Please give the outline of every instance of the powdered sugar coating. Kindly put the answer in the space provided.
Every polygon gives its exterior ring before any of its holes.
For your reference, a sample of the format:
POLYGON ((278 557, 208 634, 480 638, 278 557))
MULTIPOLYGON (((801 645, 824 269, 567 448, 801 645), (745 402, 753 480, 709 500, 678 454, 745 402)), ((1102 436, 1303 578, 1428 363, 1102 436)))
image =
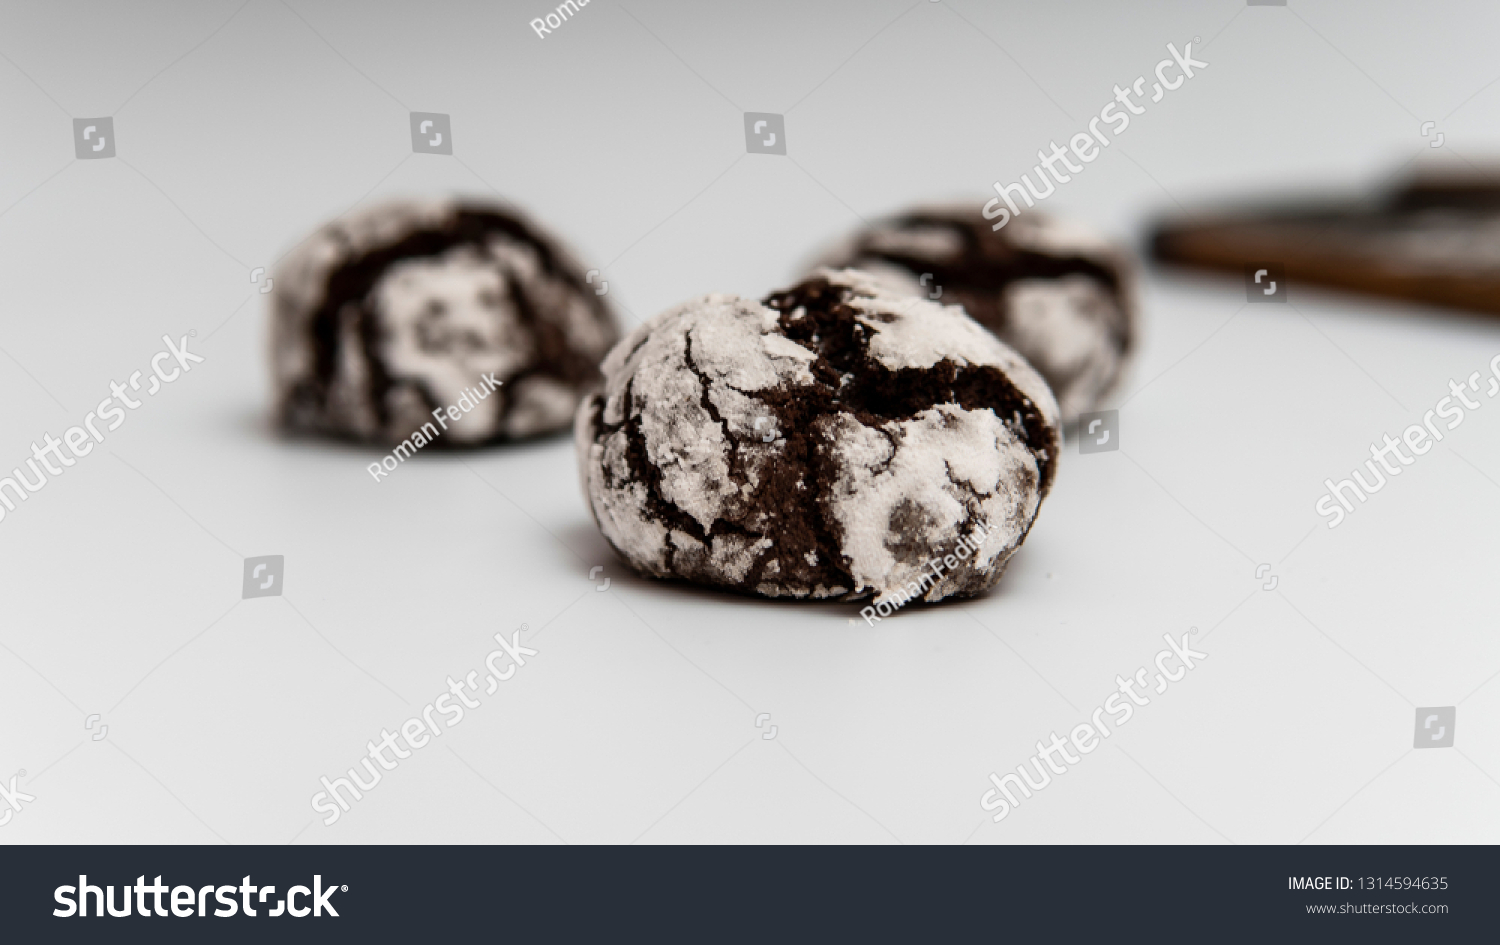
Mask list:
POLYGON ((605 389, 580 405, 575 428, 581 479, 591 508, 606 539, 636 570, 658 577, 675 577, 773 597, 882 597, 907 585, 933 556, 942 558, 979 524, 992 531, 980 552, 925 591, 926 600, 978 593, 994 583, 1030 527, 1055 470, 1059 412, 1044 382, 1021 358, 957 309, 891 293, 862 272, 828 272, 763 302, 716 294, 685 302, 637 328, 604 360, 605 389))

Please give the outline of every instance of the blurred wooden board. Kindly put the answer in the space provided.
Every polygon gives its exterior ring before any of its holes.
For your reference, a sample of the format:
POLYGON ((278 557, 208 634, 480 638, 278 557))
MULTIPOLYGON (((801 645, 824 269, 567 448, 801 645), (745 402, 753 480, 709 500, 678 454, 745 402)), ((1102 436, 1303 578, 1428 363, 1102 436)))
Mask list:
POLYGON ((1283 266, 1292 302, 1298 285, 1315 285, 1500 314, 1500 187, 1483 178, 1421 178, 1384 198, 1368 202, 1233 210, 1161 222, 1150 237, 1151 254, 1161 262, 1241 274, 1250 266, 1273 262, 1283 266))

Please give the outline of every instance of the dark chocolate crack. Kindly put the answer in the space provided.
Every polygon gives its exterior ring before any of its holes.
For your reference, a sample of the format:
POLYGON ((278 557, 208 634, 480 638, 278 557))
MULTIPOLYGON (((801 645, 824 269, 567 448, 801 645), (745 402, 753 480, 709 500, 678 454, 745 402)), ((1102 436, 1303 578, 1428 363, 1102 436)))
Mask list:
POLYGON ((1053 481, 1059 446, 1056 435, 1034 402, 1022 393, 1002 370, 991 366, 960 365, 946 358, 929 368, 909 368, 892 371, 867 355, 870 330, 857 320, 861 313, 846 302, 852 292, 818 277, 767 297, 763 303, 781 312, 780 323, 787 336, 820 356, 811 367, 816 383, 812 389, 800 388, 782 409, 785 424, 805 423, 809 415, 849 412, 865 425, 877 429, 889 421, 907 420, 939 404, 955 404, 969 411, 989 409, 1031 449, 1041 472, 1041 493, 1045 497, 1053 481))
POLYGON ((959 207, 921 209, 880 221, 857 233, 851 241, 821 263, 832 268, 892 268, 929 287, 942 287, 941 304, 960 304, 969 315, 1028 359, 1051 385, 1069 422, 1080 412, 1093 409, 1118 381, 1123 364, 1135 345, 1134 303, 1129 259, 1119 251, 1090 245, 1036 244, 1019 236, 1021 228, 1050 225, 1033 216, 995 232, 972 205, 959 207), (1019 322, 1011 289, 1019 283, 1064 286, 1082 281, 1096 290, 1068 296, 1077 318, 1019 322), (926 234, 942 237, 945 245, 926 248, 890 238, 899 235, 916 238, 926 234), (1087 332, 1088 353, 1079 358, 1075 332, 1087 332))

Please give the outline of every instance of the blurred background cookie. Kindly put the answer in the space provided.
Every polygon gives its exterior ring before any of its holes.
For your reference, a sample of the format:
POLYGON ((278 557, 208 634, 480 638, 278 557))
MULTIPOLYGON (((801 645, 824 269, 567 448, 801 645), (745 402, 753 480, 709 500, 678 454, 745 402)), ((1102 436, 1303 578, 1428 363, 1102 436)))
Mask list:
POLYGON ((492 204, 453 201, 393 202, 329 223, 297 247, 274 272, 272 358, 279 420, 286 428, 390 445, 405 438, 468 392, 500 388, 482 399, 468 393, 469 404, 438 440, 439 445, 471 445, 538 435, 566 427, 581 396, 599 381, 598 362, 618 337, 618 326, 605 301, 586 280, 583 270, 555 241, 514 211, 492 204))
POLYGON ((605 387, 580 406, 575 429, 583 488, 597 524, 617 553, 644 575, 682 579, 770 597, 876 599, 884 603, 974 595, 993 585, 1028 532, 1053 481, 1060 444, 1057 407, 1043 380, 1022 358, 958 309, 893 292, 862 273, 825 271, 761 301, 714 293, 677 306, 636 328, 604 362, 605 387), (973 553, 959 542, 978 528, 988 535, 973 553))
POLYGON ((995 231, 972 203, 917 209, 864 227, 818 260, 817 266, 862 268, 895 289, 963 307, 967 313, 1023 355, 1047 379, 1069 425, 1082 413, 1096 408, 1119 381, 1135 341, 1134 263, 1125 252, 1086 228, 1028 212, 995 231))

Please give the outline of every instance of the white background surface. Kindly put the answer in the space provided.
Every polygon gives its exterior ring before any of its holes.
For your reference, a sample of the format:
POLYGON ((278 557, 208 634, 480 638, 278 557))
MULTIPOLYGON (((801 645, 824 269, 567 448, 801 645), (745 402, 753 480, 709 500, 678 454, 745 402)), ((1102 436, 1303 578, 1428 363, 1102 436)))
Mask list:
POLYGON ((1121 451, 1081 457, 1072 442, 1032 535, 997 590, 980 600, 912 608, 870 630, 850 605, 759 601, 635 579, 615 560, 587 515, 567 439, 410 461, 378 485, 363 471, 374 451, 279 438, 269 429, 264 299, 249 280, 321 221, 384 196, 503 192, 553 228, 607 279, 627 325, 705 290, 765 295, 829 238, 917 200, 974 197, 1028 169, 1033 151, 1075 133, 1123 86, 1189 39, 1209 68, 1153 106, 1045 207, 1132 239, 1155 213, 1229 195, 1367 189, 1417 157, 1461 166, 1491 151, 1500 110, 1494 5, 1374 2, 981 4, 974 1, 740 4, 596 0, 545 40, 526 25, 549 4, 0 3, 0 468, 22 463, 46 431, 59 436, 163 345, 190 330, 205 361, 132 414, 105 443, 0 522, 0 779, 35 796, 0 832, 0 842, 1500 842, 1500 604, 1500 402, 1491 401, 1332 532, 1312 509, 1326 477, 1345 478, 1383 433, 1397 433, 1500 351, 1500 322, 1293 287, 1292 304, 1245 306, 1241 282, 1155 273, 1143 284, 1144 344, 1121 395, 1121 451), (1209 658, 1064 776, 993 825, 978 805, 988 774, 1027 762, 1038 740, 1082 722, 1116 685, 1193 625, 1209 658), (330 828, 308 806, 321 775, 336 777, 493 649, 491 634, 521 627, 539 655, 460 724, 404 762, 330 828), (285 597, 239 600, 243 556, 286 555, 285 597), (1413 751, 1414 707, 1457 705, 1456 748, 1413 751), (785 113, 788 156, 745 155, 742 111, 785 113), (411 154, 408 111, 451 113, 454 156, 411 154), (113 116, 118 158, 75 161, 70 118, 113 116), (1427 119, 1446 135, 1440 150, 1418 134, 1427 119), (600 593, 586 575, 598 564, 612 583, 600 593), (1271 592, 1253 574, 1264 562, 1279 581, 1271 592), (83 724, 95 712, 109 731, 100 741, 83 724))

